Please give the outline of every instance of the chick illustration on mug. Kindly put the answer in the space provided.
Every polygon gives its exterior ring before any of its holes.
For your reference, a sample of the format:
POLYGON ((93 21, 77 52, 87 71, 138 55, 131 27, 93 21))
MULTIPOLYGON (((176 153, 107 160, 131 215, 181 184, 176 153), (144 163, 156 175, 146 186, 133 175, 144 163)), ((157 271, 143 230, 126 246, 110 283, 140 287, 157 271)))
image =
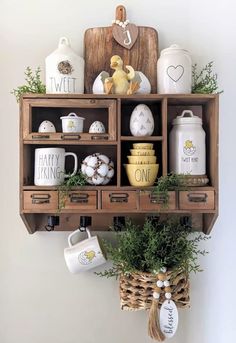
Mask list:
POLYGON ((96 255, 95 251, 91 250, 89 251, 84 251, 80 253, 78 257, 79 261, 82 265, 87 265, 91 263, 92 263, 93 259, 97 256, 96 255))

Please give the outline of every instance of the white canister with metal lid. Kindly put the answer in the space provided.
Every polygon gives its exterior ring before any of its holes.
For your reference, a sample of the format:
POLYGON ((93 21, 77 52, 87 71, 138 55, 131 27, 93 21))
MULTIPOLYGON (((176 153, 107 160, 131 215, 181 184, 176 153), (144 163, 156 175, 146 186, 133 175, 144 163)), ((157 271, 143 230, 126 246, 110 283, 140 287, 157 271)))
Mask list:
POLYGON ((173 44, 168 48, 161 51, 161 54, 157 64, 157 73, 158 93, 167 93, 171 94, 182 93, 191 93, 192 79, 192 63, 190 55, 188 51, 182 48, 178 44, 173 44))
POLYGON ((184 110, 181 115, 176 117, 173 121, 173 127, 170 133, 169 139, 170 143, 170 171, 179 174, 201 175, 205 175, 206 171, 206 157, 205 136, 205 132, 202 127, 202 119, 199 117, 194 115, 192 111, 188 110, 184 110))

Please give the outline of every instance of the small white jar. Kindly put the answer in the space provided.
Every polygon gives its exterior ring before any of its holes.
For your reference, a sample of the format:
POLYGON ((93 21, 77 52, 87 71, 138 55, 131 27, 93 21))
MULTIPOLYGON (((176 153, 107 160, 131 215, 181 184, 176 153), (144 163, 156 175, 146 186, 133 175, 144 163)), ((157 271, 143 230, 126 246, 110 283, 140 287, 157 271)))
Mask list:
POLYGON ((62 121, 62 132, 65 133, 82 133, 83 131, 83 125, 85 118, 77 116, 75 113, 71 113, 67 116, 60 117, 60 118, 62 121))
POLYGON ((67 37, 60 38, 58 48, 46 58, 45 62, 46 64, 46 93, 52 94, 57 93, 63 94, 72 93, 84 93, 84 59, 76 54, 74 50, 71 47, 67 37))
POLYGON ((157 63, 157 79, 158 93, 164 94, 191 93, 192 81, 192 63, 190 55, 188 51, 182 48, 178 44, 173 44, 168 48, 161 51, 161 55, 157 63))
POLYGON ((170 172, 179 174, 202 175, 206 175, 206 159, 205 136, 205 132, 202 127, 202 119, 199 117, 194 115, 192 111, 188 110, 184 110, 181 115, 176 117, 173 121, 173 127, 170 133, 169 139, 170 143, 170 172))

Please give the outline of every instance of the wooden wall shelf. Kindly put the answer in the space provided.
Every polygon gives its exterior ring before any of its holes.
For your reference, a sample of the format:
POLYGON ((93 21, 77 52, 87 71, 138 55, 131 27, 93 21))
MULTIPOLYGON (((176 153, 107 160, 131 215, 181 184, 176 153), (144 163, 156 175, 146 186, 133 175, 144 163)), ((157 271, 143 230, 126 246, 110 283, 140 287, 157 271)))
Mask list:
POLYGON ((72 230, 78 227, 80 215, 91 214, 93 218, 93 229, 107 230, 111 223, 113 216, 128 216, 138 221, 143 221, 146 215, 152 216, 172 214, 190 217, 195 228, 208 234, 211 230, 218 215, 218 95, 164 95, 158 94, 125 96, 84 94, 80 95, 45 95, 29 94, 22 98, 20 110, 20 210, 21 216, 29 232, 32 233, 38 230, 44 230, 49 215, 55 215, 60 216, 60 224, 54 230, 72 230), (152 188, 142 188, 138 189, 129 185, 123 165, 127 162, 126 155, 134 142, 153 142, 157 157, 160 166, 158 176, 165 175, 169 172, 168 157, 168 138, 173 118, 185 109, 190 109, 203 120, 203 127, 206 133, 207 173, 210 181, 207 187, 194 187, 187 192, 171 192, 167 209, 152 197, 152 188), (37 147, 46 147, 60 146, 77 154, 80 163, 89 153, 101 152, 109 156, 115 163, 115 175, 111 183, 105 186, 91 186, 77 187, 71 191, 63 209, 58 212, 58 192, 56 187, 34 186, 34 152, 37 147), (144 102, 151 108, 156 126, 152 137, 133 137, 129 130, 129 122, 132 111, 136 105, 144 102), (68 114, 73 111, 86 118, 85 122, 84 133, 75 135, 62 133, 60 116, 68 114), (88 128, 94 120, 101 120, 105 125, 107 134, 88 134, 88 128), (56 127, 57 133, 38 133, 38 127, 43 120, 51 120, 56 127), (204 199, 195 202, 192 198, 203 195, 204 199), (86 202, 79 200, 81 196, 86 198, 86 202))

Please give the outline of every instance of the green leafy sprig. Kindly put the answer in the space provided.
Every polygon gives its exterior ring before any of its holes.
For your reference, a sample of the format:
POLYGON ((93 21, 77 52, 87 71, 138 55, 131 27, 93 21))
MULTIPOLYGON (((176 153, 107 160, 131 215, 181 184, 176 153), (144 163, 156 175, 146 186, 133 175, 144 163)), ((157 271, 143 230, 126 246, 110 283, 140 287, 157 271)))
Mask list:
POLYGON ((167 207, 168 205, 169 196, 168 192, 171 191, 182 190, 187 188, 186 183, 187 185, 187 179, 188 175, 180 174, 170 173, 168 174, 160 177, 157 181, 153 191, 154 194, 161 199, 162 205, 163 207, 167 207))
POLYGON ((74 187, 81 186, 85 186, 87 182, 86 181, 86 177, 82 173, 80 170, 78 173, 72 176, 68 176, 70 177, 66 179, 65 180, 62 184, 58 186, 59 198, 59 212, 65 207, 65 203, 67 196, 68 198, 69 193, 73 188, 74 187))
POLYGON ((40 67, 38 67, 36 69, 34 73, 31 68, 27 67, 24 73, 25 74, 25 78, 26 84, 18 87, 11 92, 16 98, 17 102, 19 102, 22 95, 29 93, 38 93, 45 94, 46 92, 46 87, 41 80, 40 73, 41 75, 41 71, 40 67))
POLYGON ((197 64, 192 65, 192 93, 203 94, 220 93, 223 91, 218 91, 218 78, 217 74, 213 72, 213 61, 212 61, 208 63, 198 72, 197 64))

